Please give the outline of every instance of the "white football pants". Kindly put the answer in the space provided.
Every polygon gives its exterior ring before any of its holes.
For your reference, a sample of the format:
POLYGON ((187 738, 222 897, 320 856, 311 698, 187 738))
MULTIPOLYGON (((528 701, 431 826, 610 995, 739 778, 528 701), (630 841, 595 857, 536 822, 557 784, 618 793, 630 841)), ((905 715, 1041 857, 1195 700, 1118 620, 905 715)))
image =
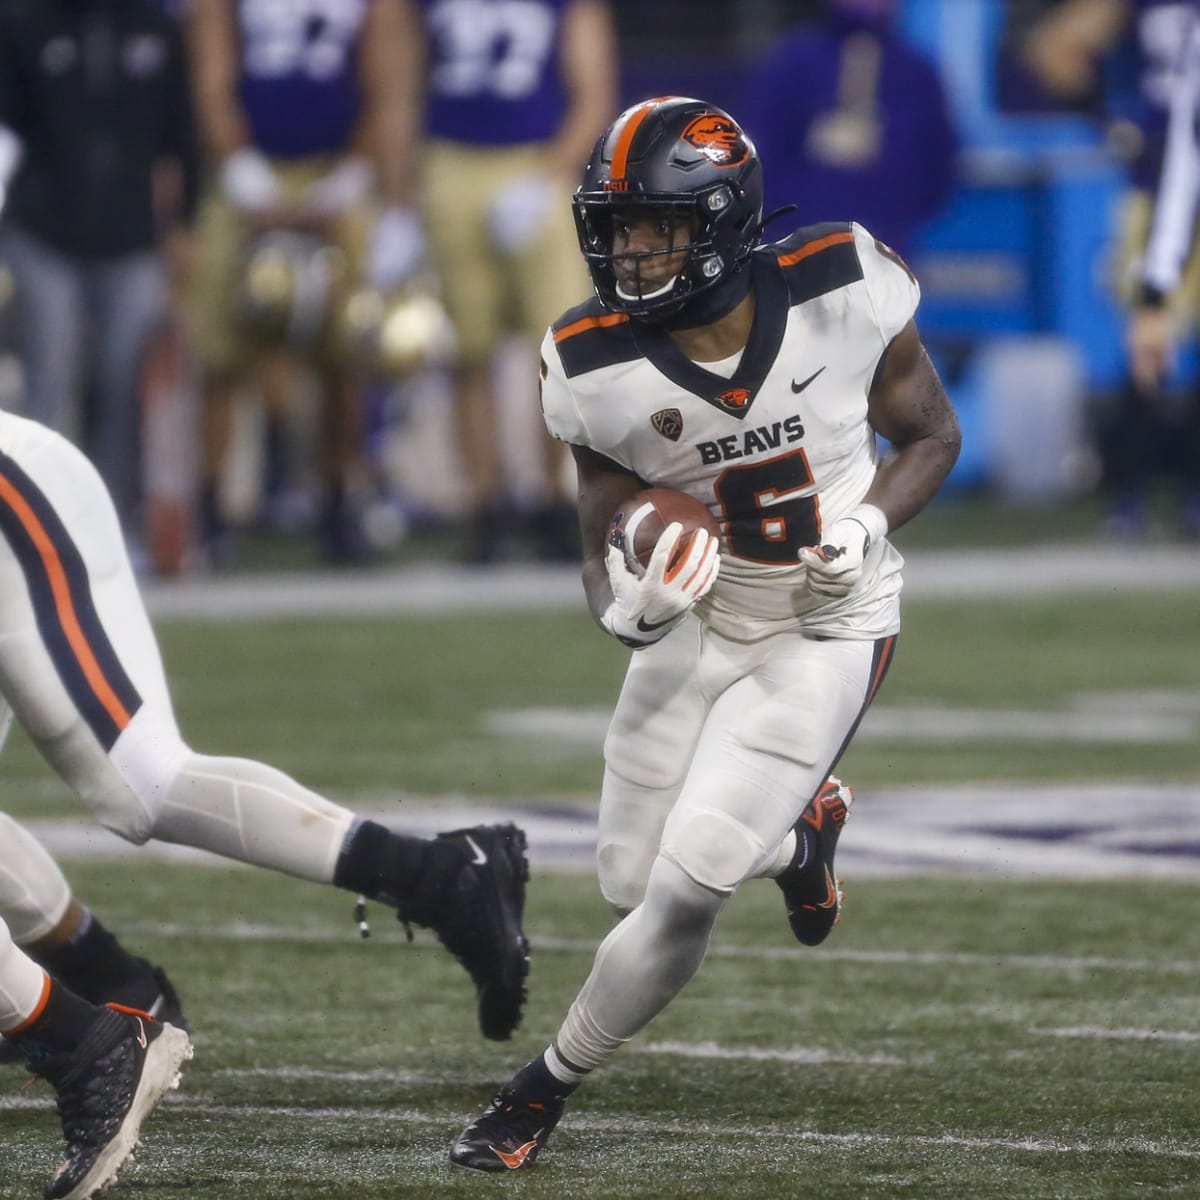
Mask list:
POLYGON ((728 898, 744 879, 779 872, 791 855, 791 830, 836 763, 886 673, 896 641, 815 640, 790 631, 748 643, 734 642, 690 619, 659 643, 633 655, 606 741, 606 767, 600 807, 598 862, 602 893, 618 913, 628 914, 600 945, 591 973, 554 1041, 562 1058, 580 1068, 594 1069, 655 1016, 682 989, 703 960, 716 918, 728 898))
POLYGON ((41 1005, 47 979, 45 972, 16 946, 7 925, 0 918, 0 1033, 17 1029, 32 1017, 41 1005))
MULTIPOLYGON (((181 739, 169 696, 159 650, 132 572, 113 505, 95 469, 69 441, 39 424, 0 412, 0 695, 50 764, 108 828, 136 844, 152 838, 188 845, 313 880, 330 881, 354 814, 304 788, 280 771, 253 761, 196 754, 181 739)), ((10 917, 22 943, 52 928, 65 908, 65 885, 47 855, 34 853, 10 821, 0 823, 0 916, 10 917)))

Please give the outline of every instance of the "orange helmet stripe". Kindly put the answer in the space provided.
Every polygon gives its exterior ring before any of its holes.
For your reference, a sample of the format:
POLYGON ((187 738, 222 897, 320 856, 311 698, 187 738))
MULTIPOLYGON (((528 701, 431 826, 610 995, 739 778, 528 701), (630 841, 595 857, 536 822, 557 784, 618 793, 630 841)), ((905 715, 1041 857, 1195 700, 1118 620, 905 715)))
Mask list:
POLYGON ((657 97, 645 102, 631 113, 618 137, 613 153, 611 177, 614 181, 626 176, 628 154, 634 137, 640 125, 653 109, 669 97, 657 97))
POLYGON ((781 268, 791 266, 834 245, 851 242, 854 236, 852 232, 841 232, 824 237, 805 244, 792 252, 778 257, 778 261, 781 268))

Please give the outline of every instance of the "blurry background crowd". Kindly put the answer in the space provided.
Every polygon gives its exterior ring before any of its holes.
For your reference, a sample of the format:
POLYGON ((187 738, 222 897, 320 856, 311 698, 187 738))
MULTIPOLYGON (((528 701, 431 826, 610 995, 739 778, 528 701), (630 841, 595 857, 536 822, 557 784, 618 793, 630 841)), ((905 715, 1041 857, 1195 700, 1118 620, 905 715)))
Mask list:
MULTIPOLYGON (((984 494, 1001 504, 1054 506, 1086 495, 1097 499, 1097 534, 1127 538, 1200 537, 1200 433, 1194 356, 1185 345, 1165 386, 1143 389, 1130 382, 1123 329, 1166 127, 1164 82, 1193 0, 0 0, 0 405, 61 428, 87 449, 114 493, 136 563, 149 574, 257 565, 270 538, 311 548, 326 562, 359 564, 429 545, 468 563, 577 557, 570 463, 541 430, 534 345, 549 321, 590 294, 570 218, 569 194, 595 137, 622 107, 649 95, 699 95, 733 112, 755 140, 764 163, 769 208, 796 205, 766 236, 812 221, 856 219, 904 254, 923 285, 919 323, 962 419, 965 449, 941 504, 984 494)), ((1184 325, 1193 320, 1200 274, 1193 269, 1177 303, 1184 325)))

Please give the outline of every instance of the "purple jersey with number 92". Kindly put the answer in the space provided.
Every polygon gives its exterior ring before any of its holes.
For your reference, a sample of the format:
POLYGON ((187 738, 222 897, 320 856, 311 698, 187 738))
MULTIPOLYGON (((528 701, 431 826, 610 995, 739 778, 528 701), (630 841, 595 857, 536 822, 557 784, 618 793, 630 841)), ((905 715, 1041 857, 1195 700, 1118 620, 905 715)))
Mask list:
POLYGON ((291 159, 344 152, 359 116, 362 100, 358 74, 358 48, 368 4, 360 0, 239 0, 238 14, 241 60, 239 95, 254 145, 270 157, 291 159))
POLYGON ((429 135, 467 144, 502 146, 549 140, 560 124, 568 100, 560 77, 559 47, 563 12, 571 0, 423 0, 429 37, 430 71, 427 123, 429 135))

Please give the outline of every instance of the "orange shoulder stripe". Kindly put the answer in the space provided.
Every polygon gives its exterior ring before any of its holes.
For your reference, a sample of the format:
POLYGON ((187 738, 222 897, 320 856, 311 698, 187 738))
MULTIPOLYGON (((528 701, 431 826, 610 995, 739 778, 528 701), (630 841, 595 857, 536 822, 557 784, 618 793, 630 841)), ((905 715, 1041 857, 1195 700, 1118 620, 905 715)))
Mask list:
POLYGON ((72 598, 66 574, 54 543, 39 519, 10 480, 0 474, 0 497, 11 509, 25 529, 38 552, 50 583, 59 622, 91 688, 119 730, 124 729, 131 720, 130 714, 110 686, 81 628, 72 598))
POLYGON ((554 334, 554 340, 556 344, 566 340, 590 329, 607 327, 629 321, 628 315, 623 313, 611 313, 597 317, 586 317, 565 326, 554 334))
POLYGON ((778 256, 778 262, 781 267, 787 267, 793 265, 834 245, 852 242, 854 235, 848 231, 829 235, 805 244, 797 249, 786 254, 778 256))

